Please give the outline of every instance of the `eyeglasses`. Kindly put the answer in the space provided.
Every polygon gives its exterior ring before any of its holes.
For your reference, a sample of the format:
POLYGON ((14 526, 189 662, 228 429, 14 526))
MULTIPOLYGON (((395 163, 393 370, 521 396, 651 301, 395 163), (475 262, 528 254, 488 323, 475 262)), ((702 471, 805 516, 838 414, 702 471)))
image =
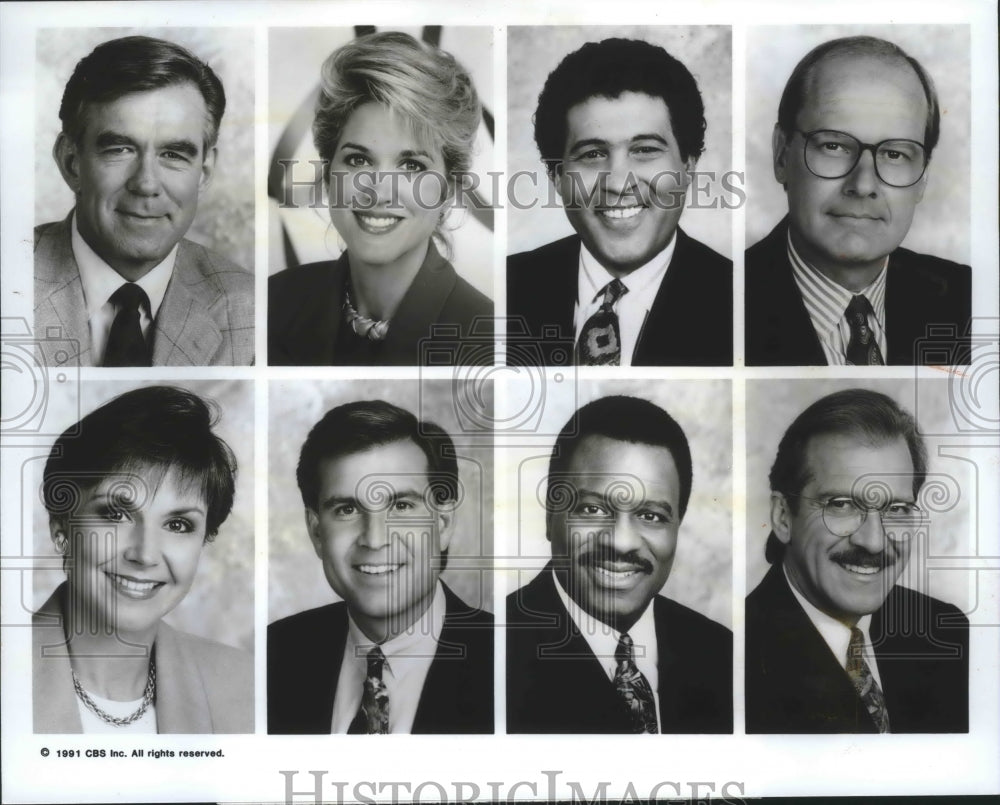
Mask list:
POLYGON ((807 132, 797 130, 805 140, 804 157, 807 168, 817 177, 829 179, 843 178, 853 171, 865 151, 871 150, 876 174, 883 183, 893 187, 904 188, 917 184, 926 170, 928 159, 924 145, 913 140, 903 139, 885 140, 874 144, 864 143, 848 133, 826 129, 807 132))
POLYGON ((843 496, 826 499, 819 499, 785 493, 786 496, 795 497, 815 503, 821 508, 824 524, 830 533, 838 537, 848 537, 856 533, 865 522, 870 512, 878 512, 883 530, 888 537, 896 542, 908 541, 919 530, 925 527, 928 519, 927 513, 913 502, 889 501, 880 506, 866 507, 853 498, 843 496))

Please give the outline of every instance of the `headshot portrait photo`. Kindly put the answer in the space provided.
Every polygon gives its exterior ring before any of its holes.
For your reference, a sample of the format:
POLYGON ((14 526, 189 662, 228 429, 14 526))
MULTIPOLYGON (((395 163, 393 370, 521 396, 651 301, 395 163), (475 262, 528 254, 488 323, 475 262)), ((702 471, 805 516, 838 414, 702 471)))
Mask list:
POLYGON ((83 381, 77 395, 52 395, 52 421, 66 424, 46 461, 26 464, 20 481, 34 498, 32 547, 35 555, 50 560, 39 563, 33 578, 35 732, 147 732, 200 733, 253 731, 254 573, 254 405, 251 385, 245 381, 205 380, 142 385, 110 380, 83 381), (153 708, 137 717, 133 711, 147 673, 144 664, 130 689, 127 667, 150 659, 149 702, 153 708), (127 718, 125 724, 110 724, 107 717, 127 718))
MULTIPOLYGON (((254 85, 253 32, 245 28, 47 28, 37 31, 34 117, 35 321, 46 337, 75 341, 70 357, 84 366, 249 365, 254 361, 254 85), (122 336, 111 326, 129 312, 138 313, 140 329, 122 336), (101 86, 88 71, 104 77, 101 86)), ((59 364, 59 355, 42 345, 42 358, 51 365, 59 364)))
POLYGON ((694 198, 694 181, 690 187, 680 225, 688 234, 727 258, 732 258, 731 210, 740 200, 734 193, 725 191, 720 182, 721 176, 732 169, 732 144, 731 29, 727 26, 511 26, 507 46, 508 78, 508 140, 507 171, 509 177, 525 172, 512 186, 518 204, 508 204, 508 232, 506 254, 516 254, 574 233, 546 171, 534 139, 534 115, 545 80, 566 56, 588 43, 615 37, 645 41, 661 47, 685 66, 695 78, 705 107, 705 146, 695 170, 708 175, 698 180, 707 191, 694 198))
POLYGON ((977 488, 978 474, 958 446, 953 390, 947 380, 782 380, 783 395, 776 397, 772 381, 747 381, 747 654, 746 669, 747 731, 772 733, 965 732, 969 729, 970 620, 981 602, 959 557, 976 555, 975 523, 983 490, 977 488), (879 688, 880 706, 854 692, 851 658, 843 652, 856 635, 879 688))

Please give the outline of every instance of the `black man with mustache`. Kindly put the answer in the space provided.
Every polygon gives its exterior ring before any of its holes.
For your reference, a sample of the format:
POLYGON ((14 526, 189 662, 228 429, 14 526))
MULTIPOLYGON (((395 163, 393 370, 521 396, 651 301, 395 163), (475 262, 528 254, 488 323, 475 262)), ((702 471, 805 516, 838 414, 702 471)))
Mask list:
POLYGON ((913 552, 916 535, 927 531, 928 520, 918 501, 927 473, 927 450, 914 418, 887 395, 864 389, 850 389, 825 396, 806 409, 785 432, 770 473, 772 529, 765 552, 771 569, 746 599, 746 728, 748 733, 823 733, 968 732, 968 621, 958 608, 897 583, 913 552))
POLYGON ((591 401, 573 414, 556 439, 550 459, 546 500, 547 537, 552 547, 552 559, 536 578, 507 598, 507 733, 727 733, 732 731, 732 635, 725 627, 686 607, 659 594, 671 571, 681 523, 691 494, 692 458, 685 433, 671 416, 653 403, 633 397, 613 396, 591 401))

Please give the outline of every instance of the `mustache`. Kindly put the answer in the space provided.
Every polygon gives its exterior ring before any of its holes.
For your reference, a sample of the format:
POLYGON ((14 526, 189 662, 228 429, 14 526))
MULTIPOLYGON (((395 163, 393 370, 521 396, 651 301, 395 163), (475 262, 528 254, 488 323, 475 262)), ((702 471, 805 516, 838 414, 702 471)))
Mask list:
POLYGON ((844 564, 850 564, 865 567, 872 567, 882 570, 893 566, 898 560, 898 555, 884 551, 879 554, 873 554, 861 548, 847 548, 830 556, 831 560, 844 564))
POLYGON ((606 563, 625 564, 632 565, 638 570, 647 573, 652 573, 653 569, 652 564, 646 559, 640 556, 637 551, 621 552, 608 545, 608 547, 597 547, 578 556, 577 564, 583 567, 591 567, 606 563))

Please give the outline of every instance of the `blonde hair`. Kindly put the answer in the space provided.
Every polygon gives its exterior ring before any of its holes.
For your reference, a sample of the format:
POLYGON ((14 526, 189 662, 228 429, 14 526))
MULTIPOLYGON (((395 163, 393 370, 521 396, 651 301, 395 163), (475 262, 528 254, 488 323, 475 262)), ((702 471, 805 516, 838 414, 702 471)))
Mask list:
POLYGON ((470 76, 450 54, 400 32, 379 32, 360 37, 338 49, 327 58, 321 69, 321 85, 313 125, 313 139, 320 157, 329 163, 350 116, 359 106, 373 101, 384 105, 407 121, 419 140, 440 147, 448 180, 470 169, 473 144, 481 117, 481 105, 470 76))

